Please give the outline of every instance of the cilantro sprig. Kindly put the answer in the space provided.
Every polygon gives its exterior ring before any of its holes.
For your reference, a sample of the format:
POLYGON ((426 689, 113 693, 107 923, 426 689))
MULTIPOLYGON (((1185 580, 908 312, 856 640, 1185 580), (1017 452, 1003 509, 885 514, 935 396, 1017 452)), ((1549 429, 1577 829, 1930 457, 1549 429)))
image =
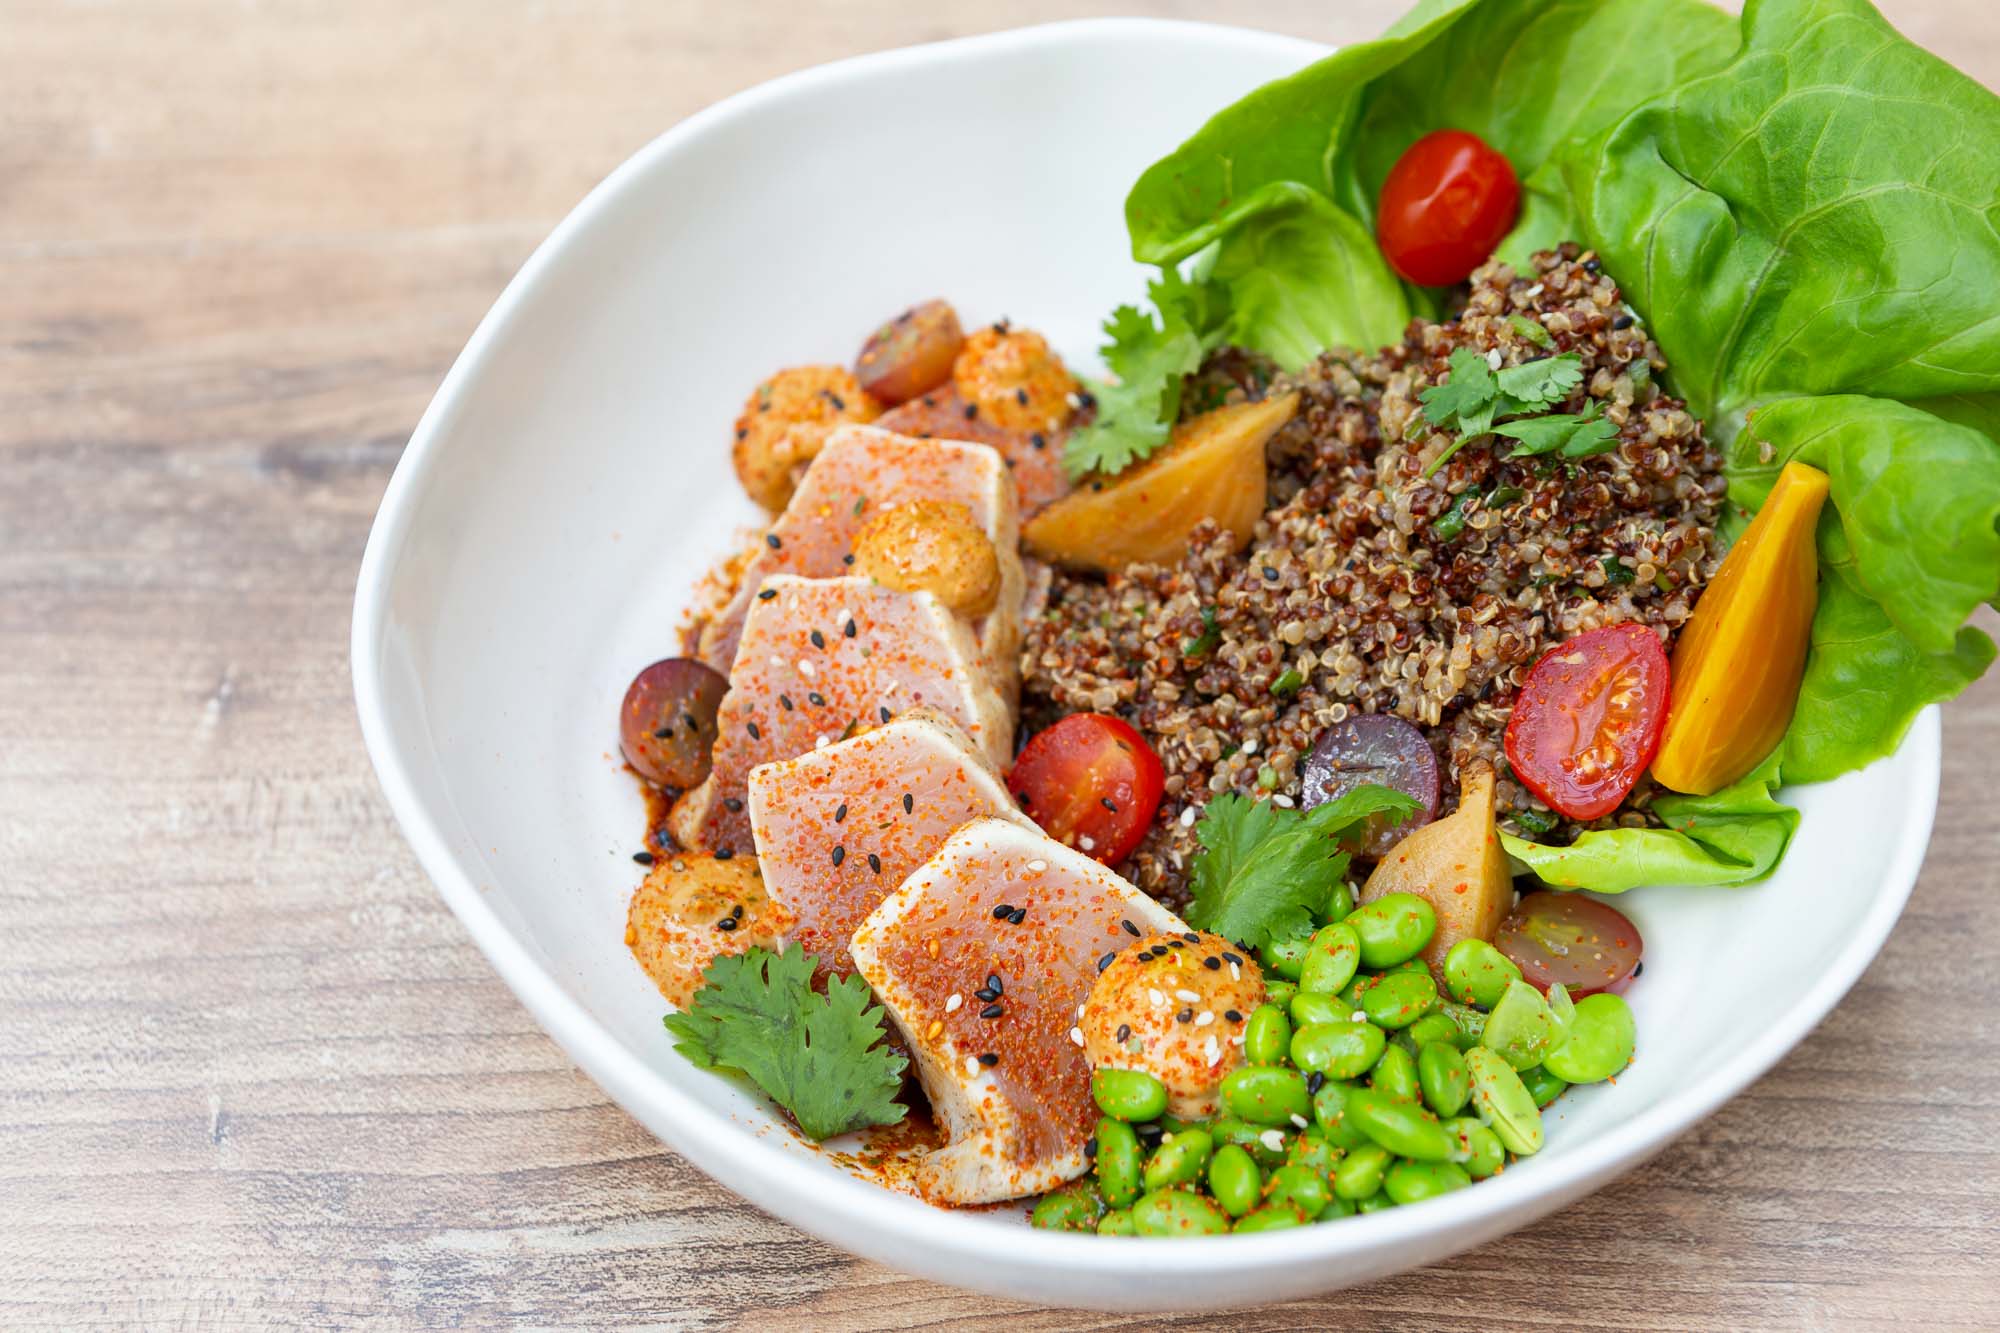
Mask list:
POLYGON ((1193 865, 1188 922, 1251 948, 1309 931, 1314 914, 1323 910, 1333 888, 1345 878, 1350 859, 1337 840, 1375 815, 1398 821, 1417 809, 1414 799, 1397 790, 1370 783, 1303 813, 1228 792, 1210 802, 1194 832, 1202 848, 1193 865))
POLYGON ((1187 279, 1170 267, 1147 289, 1157 316, 1128 305, 1117 307, 1102 325, 1107 340, 1099 352, 1115 380, 1085 382, 1097 404, 1093 422, 1071 433, 1065 445, 1063 464, 1073 480, 1091 473, 1114 474, 1151 455, 1166 441, 1179 414, 1184 380, 1198 369, 1205 354, 1219 342, 1225 314, 1220 291, 1213 285, 1187 279))
POLYGON ((1597 419, 1595 404, 1582 416, 1544 411, 1567 398, 1583 382, 1580 356, 1572 351, 1494 370, 1482 354, 1464 346, 1453 351, 1448 362, 1449 377, 1421 394, 1423 417, 1432 427, 1455 432, 1457 438, 1425 469, 1425 477, 1433 475, 1469 440, 1489 433, 1507 435, 1521 443, 1508 457, 1563 451, 1565 457, 1576 458, 1606 451, 1617 429, 1597 419), (1532 415, 1532 421, 1505 422, 1501 419, 1532 415), (1567 452, 1573 441, 1580 452, 1567 452))
POLYGON ((869 987, 859 977, 833 978, 822 995, 812 989, 815 959, 796 945, 780 954, 755 946, 740 955, 724 955, 709 965, 688 1009, 664 1018, 678 1051, 701 1067, 739 1070, 791 1114, 808 1137, 819 1140, 871 1125, 897 1123, 907 1109, 894 1099, 901 1087, 906 1058, 880 1044, 885 1038, 883 1009, 872 1005, 869 987))

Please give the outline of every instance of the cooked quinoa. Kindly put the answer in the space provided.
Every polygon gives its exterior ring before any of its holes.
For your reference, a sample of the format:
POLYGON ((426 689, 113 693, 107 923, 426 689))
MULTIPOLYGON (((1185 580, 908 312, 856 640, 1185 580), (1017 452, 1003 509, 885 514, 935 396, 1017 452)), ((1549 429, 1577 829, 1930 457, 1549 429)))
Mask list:
MULTIPOLYGON (((1046 611, 1029 626, 1022 659, 1029 710, 1117 712, 1146 734, 1166 766, 1166 793, 1154 827, 1125 869, 1141 886, 1172 901, 1182 895, 1198 811, 1218 792, 1265 793, 1282 805, 1297 798, 1304 757, 1322 730, 1354 713, 1390 712, 1423 726, 1444 765, 1444 809, 1455 806, 1458 769, 1477 756, 1496 762, 1504 825, 1545 838, 1572 835, 1509 774, 1500 750, 1513 699, 1528 670, 1548 649, 1581 630, 1632 620, 1653 627, 1670 644, 1720 560, 1713 529, 1725 496, 1720 458, 1682 402, 1661 390, 1662 355, 1591 254, 1571 245, 1535 255, 1530 272, 1492 262, 1475 272, 1461 309, 1442 322, 1413 321, 1402 342, 1369 356, 1332 350, 1295 375, 1274 375, 1240 352, 1214 358, 1189 410, 1228 399, 1300 391, 1300 412, 1271 444, 1270 507, 1240 555, 1225 534, 1205 524, 1178 565, 1138 565, 1108 580, 1057 573, 1046 611), (1584 379, 1560 410, 1576 413, 1592 398, 1619 430, 1616 451, 1570 463, 1543 457, 1504 462, 1493 436, 1466 445, 1429 479, 1421 474, 1452 441, 1423 421, 1418 395, 1441 379, 1457 347, 1479 349, 1496 368, 1572 350, 1580 355, 1584 379), (1433 522, 1457 503, 1463 530, 1447 538, 1433 522), (1546 331, 1555 347, 1541 346, 1526 320, 1546 331)), ((1645 784, 1613 822, 1647 823, 1645 784)))

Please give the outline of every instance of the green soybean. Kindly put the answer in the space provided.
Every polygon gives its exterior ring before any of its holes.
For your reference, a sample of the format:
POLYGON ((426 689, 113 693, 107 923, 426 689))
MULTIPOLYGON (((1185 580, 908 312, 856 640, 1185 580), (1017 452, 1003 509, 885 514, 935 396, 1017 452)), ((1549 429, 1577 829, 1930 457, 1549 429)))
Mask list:
POLYGON ((1395 1201, 1385 1191, 1379 1191, 1359 1201, 1356 1207, 1357 1213, 1366 1214, 1382 1211, 1396 1206, 1395 1201))
POLYGON ((1398 1162, 1386 1173, 1382 1189, 1399 1205, 1410 1204, 1465 1188, 1473 1182, 1465 1168, 1447 1161, 1427 1162, 1404 1160, 1398 1162))
POLYGON ((1576 1002, 1573 1019, 1566 1039, 1544 1055, 1543 1067, 1570 1083, 1598 1082, 1616 1075, 1629 1064, 1635 1047, 1636 1027, 1628 1004, 1619 996, 1603 992, 1576 1002))
POLYGON ((1359 938, 1362 964, 1375 969, 1386 969, 1413 958, 1428 944, 1436 929, 1436 913, 1428 900, 1412 893, 1394 892, 1358 907, 1345 920, 1359 938))
POLYGON ((1264 1125, 1302 1125, 1312 1109, 1304 1075, 1292 1067, 1246 1066, 1233 1071, 1223 1079, 1220 1089, 1224 1105, 1237 1118, 1264 1125))
POLYGON ((1296 1029, 1315 1023, 1343 1023, 1351 1020, 1354 1011, 1335 995, 1302 991, 1292 998, 1288 1011, 1296 1029))
POLYGON ((1360 962, 1360 940, 1353 927, 1344 920, 1322 927, 1312 938, 1298 979, 1301 992, 1330 995, 1336 995, 1353 979, 1360 962))
POLYGON ((1394 1155, 1427 1161, 1446 1161, 1453 1155, 1454 1145, 1449 1134, 1415 1102, 1392 1097, 1375 1090, 1358 1090, 1348 1095, 1345 1114, 1377 1145, 1394 1155))
POLYGON ((1104 1202, 1096 1189, 1084 1180, 1043 1195, 1032 1210, 1031 1223, 1038 1228, 1071 1231, 1094 1231, 1104 1208, 1104 1202))
POLYGON ((1482 1045, 1464 1054, 1472 1087, 1472 1104, 1480 1118, 1491 1128, 1505 1149, 1525 1156, 1540 1150, 1544 1140, 1540 1111, 1518 1074, 1505 1059, 1482 1045))
POLYGON ((1386 1029, 1399 1029, 1411 1025, 1437 1005, 1439 998, 1435 982, 1427 972, 1388 975, 1361 997, 1361 1007, 1371 1021, 1386 1029))
POLYGON ((1520 1079, 1529 1092, 1538 1109, 1545 1108, 1560 1096, 1569 1086, 1568 1082, 1548 1070, 1545 1065, 1537 1065, 1518 1072, 1520 1079))
POLYGON ((1264 1205, 1238 1219, 1233 1228, 1235 1233, 1248 1233, 1291 1229, 1306 1225, 1306 1219, 1295 1207, 1264 1205))
POLYGON ((1433 1043, 1444 1043, 1459 1048, 1463 1034, 1456 1021, 1446 1011, 1428 1013, 1403 1030, 1403 1034, 1410 1042, 1416 1051, 1420 1052, 1423 1046, 1433 1043))
POLYGON ((1132 1211, 1128 1208, 1108 1210, 1099 1220, 1096 1227, 1097 1234, 1102 1235, 1131 1236, 1136 1234, 1132 1211))
POLYGON ((1479 1044, 1499 1055, 1517 1071, 1539 1064, 1548 1047, 1553 1020, 1547 1003, 1539 990, 1524 980, 1516 979, 1509 982, 1499 1002, 1489 1016, 1479 1044))
POLYGON ((1462 1053, 1479 1044, 1487 1021, 1486 1011, 1446 1000, 1441 1006, 1440 1012, 1451 1019, 1459 1028, 1459 1034, 1455 1041, 1462 1053))
POLYGON ((1297 989, 1294 983, 1273 978, 1265 978, 1266 1002, 1282 1009, 1288 1006, 1297 993, 1297 989))
POLYGON ((1523 977, 1520 968, 1501 951, 1486 941, 1476 938, 1466 938, 1455 944, 1446 954, 1443 967, 1447 993, 1455 1001, 1490 1009, 1496 1005, 1509 982, 1523 977))
POLYGON ((1302 1164, 1292 1163, 1280 1168, 1271 1174, 1267 1198, 1268 1204, 1288 1204, 1296 1208, 1309 1219, 1315 1218, 1325 1209, 1331 1198, 1331 1189, 1325 1176, 1302 1164))
POLYGON ((1380 970, 1380 975, 1387 976, 1411 973, 1429 973, 1429 966, 1421 956, 1409 958, 1380 970))
POLYGON ((1092 1073, 1092 1093, 1098 1108, 1107 1116, 1130 1123, 1153 1120, 1165 1111, 1167 1099, 1166 1089, 1158 1079, 1146 1072, 1111 1068, 1098 1068, 1092 1073))
POLYGON ((1416 1064, 1419 1084, 1424 1100, 1437 1115, 1447 1118, 1456 1116, 1463 1108, 1470 1095, 1470 1081, 1463 1056, 1454 1045, 1444 1042, 1431 1042, 1419 1051, 1416 1064))
POLYGON ((1349 1152, 1336 1169, 1333 1178, 1334 1193, 1339 1197, 1358 1202, 1379 1192, 1384 1175, 1393 1159, 1389 1151, 1377 1144, 1367 1143, 1349 1152))
POLYGON ((1272 1169, 1286 1161, 1286 1143, 1284 1134, 1280 1131, 1247 1122, 1229 1115, 1209 1123, 1207 1127, 1216 1145, 1241 1147, 1262 1169, 1272 1169), (1277 1135, 1277 1147, 1271 1146, 1270 1135, 1277 1135))
POLYGON ((1255 1207, 1261 1195, 1262 1174, 1254 1158, 1242 1147, 1226 1143, 1215 1151, 1208 1164, 1208 1181, 1211 1192, 1223 1209, 1233 1217, 1239 1218, 1255 1207))
POLYGON ((1370 1141, 1357 1125, 1348 1120, 1345 1114, 1346 1095, 1355 1090, 1354 1085, 1329 1078, 1313 1096, 1313 1108, 1316 1124, 1329 1143, 1341 1149, 1349 1151, 1370 1141))
POLYGON ((1342 1149, 1330 1140, 1323 1129, 1315 1125, 1299 1133, 1289 1145, 1287 1164, 1301 1164, 1324 1175, 1330 1174, 1342 1156, 1342 1149))
POLYGON ((1323 925, 1339 922, 1352 912, 1355 904, 1353 887, 1343 881, 1336 884, 1330 892, 1328 902, 1324 910, 1318 914, 1318 919, 1323 925))
POLYGON ((1361 1009, 1361 996, 1380 982, 1381 976, 1373 974, 1362 974, 1355 977, 1339 993, 1339 999, 1345 1003, 1352 1009, 1361 1009))
POLYGON ((1382 1030, 1369 1023, 1349 1021, 1312 1024, 1293 1035, 1290 1045, 1290 1057, 1297 1068, 1324 1074, 1331 1079, 1355 1078, 1373 1066, 1384 1053, 1385 1039, 1382 1030))
POLYGON ((1446 1122, 1445 1127, 1454 1140, 1455 1148, 1454 1156, 1474 1180, 1486 1179, 1497 1172, 1505 1163, 1505 1149, 1491 1128, 1475 1117, 1459 1117, 1446 1122))
POLYGON ((1353 1216, 1356 1211, 1355 1203, 1336 1194, 1330 1199, 1328 1207, 1317 1220, 1322 1223, 1353 1216))
POLYGON ((1265 971, 1275 974, 1289 981, 1298 982, 1310 945, 1310 935, 1281 938, 1272 938, 1259 948, 1258 954, 1265 971))
POLYGON ((1107 1117, 1099 1121, 1096 1128, 1097 1153, 1095 1159, 1095 1168, 1101 1194, 1112 1208, 1127 1208, 1141 1195, 1143 1158, 1135 1131, 1125 1122, 1107 1117))
POLYGON ((1207 1165, 1214 1145, 1211 1135, 1201 1129, 1185 1129, 1164 1138, 1144 1167, 1143 1178, 1146 1189, 1150 1191, 1192 1182, 1199 1179, 1207 1165))
POLYGON ((1284 1010, 1275 1004, 1268 1003, 1258 1007, 1251 1015, 1245 1028, 1244 1057, 1250 1065, 1278 1065, 1284 1062, 1291 1037, 1291 1026, 1284 1010))
POLYGON ((1135 1235, 1152 1237, 1166 1237, 1223 1234, 1231 1229, 1231 1220, 1217 1203, 1204 1195, 1184 1189, 1172 1188, 1149 1192, 1131 1208, 1135 1235))
POLYGON ((1370 1084, 1373 1089, 1393 1098, 1415 1100, 1420 1094, 1420 1082, 1414 1058, 1408 1051, 1399 1046, 1388 1046, 1370 1072, 1370 1084))

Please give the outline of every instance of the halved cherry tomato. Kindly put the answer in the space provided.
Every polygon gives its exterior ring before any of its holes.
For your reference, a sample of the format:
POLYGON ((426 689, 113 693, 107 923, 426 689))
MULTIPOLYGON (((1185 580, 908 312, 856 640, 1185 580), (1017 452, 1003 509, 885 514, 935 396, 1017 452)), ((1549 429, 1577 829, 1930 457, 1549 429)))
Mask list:
POLYGON ((1031 738, 1016 760, 1007 782, 1027 813, 1051 836, 1110 866, 1130 856, 1152 822, 1164 790, 1164 770, 1160 759, 1135 729, 1117 717, 1084 712, 1068 716, 1031 738))
POLYGON ((1611 813, 1628 794, 1657 752, 1669 707, 1670 667, 1658 635, 1640 624, 1626 623, 1595 629, 1573 637, 1543 656, 1532 668, 1522 686, 1505 733, 1505 752, 1516 776, 1551 808, 1571 819, 1588 821, 1611 813))
POLYGON ((1473 133, 1440 129, 1419 139, 1398 159, 1385 180, 1378 207, 1377 235, 1387 260, 1395 270, 1410 281, 1427 286, 1451 285, 1465 280, 1490 254, 1514 224, 1519 202, 1519 184, 1509 161, 1473 133))
POLYGON ((1578 893, 1543 890, 1527 894, 1501 922, 1493 943, 1522 970, 1524 979, 1543 991, 1560 982, 1573 999, 1604 991, 1621 992, 1628 986, 1642 963, 1643 939, 1631 921, 1611 906, 1578 893))

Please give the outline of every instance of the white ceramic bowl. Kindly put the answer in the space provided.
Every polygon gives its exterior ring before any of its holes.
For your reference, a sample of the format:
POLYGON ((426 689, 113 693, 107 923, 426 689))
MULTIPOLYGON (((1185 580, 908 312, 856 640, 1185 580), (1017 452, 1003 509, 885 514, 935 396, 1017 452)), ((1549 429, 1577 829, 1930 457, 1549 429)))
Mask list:
POLYGON ((676 614, 691 583, 755 516, 728 466, 729 423, 750 385, 780 365, 848 359, 871 322, 916 300, 944 294, 973 322, 1008 315, 1044 331, 1072 358, 1087 362, 1104 312, 1143 291, 1125 245, 1120 201, 1137 172, 1237 95, 1322 53, 1311 43, 1195 23, 1099 21, 1045 27, 855 59, 774 81, 691 117, 621 166, 560 225, 507 288, 445 380, 395 473, 366 550, 355 608, 353 662, 363 734, 392 808, 428 873, 500 974, 574 1060, 651 1131, 752 1202, 829 1241, 907 1272, 1022 1300, 1135 1310, 1241 1305, 1302 1296, 1433 1261, 1533 1221, 1637 1164, 1764 1072, 1826 1014, 1878 951, 1912 887, 1930 830, 1940 766, 1937 713, 1925 714, 1897 756, 1837 783, 1794 793, 1806 820, 1780 875, 1756 888, 1644 890, 1622 902, 1648 939, 1646 975, 1633 992, 1641 1055, 1616 1085, 1576 1090, 1557 1104, 1545 1152, 1496 1179, 1438 1201, 1288 1233, 1170 1242, 1057 1235, 1023 1228, 1019 1212, 943 1212, 845 1173, 776 1125, 763 1104, 678 1058, 660 1026, 663 1004, 621 945, 643 819, 636 788, 616 762, 615 708, 634 669, 674 650, 676 614), (926 164, 907 205, 899 197, 895 163, 926 164))

